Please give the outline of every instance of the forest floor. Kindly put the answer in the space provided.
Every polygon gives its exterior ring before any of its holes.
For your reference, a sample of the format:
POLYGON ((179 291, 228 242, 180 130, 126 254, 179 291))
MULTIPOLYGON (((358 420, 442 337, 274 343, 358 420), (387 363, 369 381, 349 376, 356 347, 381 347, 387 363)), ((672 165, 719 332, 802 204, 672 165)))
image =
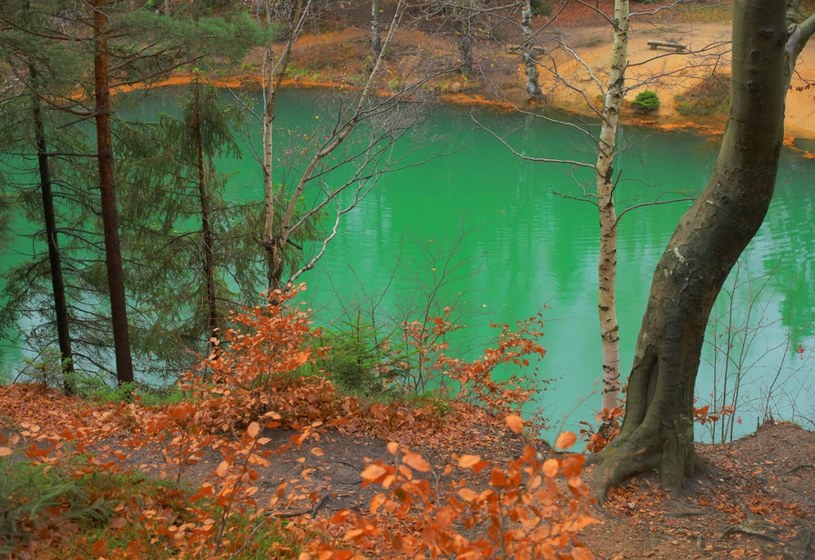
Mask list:
MULTIPOLYGON (((784 560, 807 560, 815 555, 815 434, 788 423, 768 423, 752 435, 726 444, 695 446, 705 466, 681 494, 671 495, 660 488, 656 474, 643 475, 610 492, 606 504, 589 506, 588 513, 598 521, 579 533, 576 540, 601 559, 701 559, 764 558, 784 560)), ((482 457, 497 465, 519 456, 530 443, 543 458, 556 455, 546 443, 507 430, 502 421, 478 408, 454 403, 441 413, 432 406, 376 405, 366 409, 346 405, 337 427, 315 429, 304 441, 292 446, 299 433, 289 429, 264 429, 265 447, 274 450, 268 465, 257 467, 255 502, 271 517, 300 521, 307 526, 312 518, 324 524, 340 509, 366 513, 376 491, 374 485, 364 486, 360 473, 373 461, 393 462, 387 442, 395 442, 423 456, 433 468, 427 475, 433 494, 441 499, 462 474, 451 467, 465 455, 482 457)), ((224 453, 209 447, 200 450, 197 461, 180 469, 167 463, 161 444, 155 442, 135 447, 123 443, 140 431, 138 418, 146 419, 157 409, 134 404, 96 404, 25 386, 0 387, 0 407, 4 412, 5 434, 16 432, 27 436, 16 445, 33 440, 43 446, 70 431, 98 456, 97 465, 107 464, 112 452, 119 457, 119 466, 195 487, 213 478, 224 453)), ((400 554, 382 548, 364 551, 367 558, 399 558, 400 554)), ((463 475, 470 488, 483 487, 485 473, 463 475)), ((275 558, 297 558, 279 550, 275 558)), ((301 401, 296 406, 301 413, 309 414, 301 401)), ((590 467, 583 479, 591 481, 590 467)), ((52 558, 34 554, 26 558, 52 558)))
MULTIPOLYGON (((681 494, 671 495, 660 488, 656 474, 645 474, 611 491, 605 505, 593 504, 589 512, 598 522, 580 532, 579 541, 601 559, 755 559, 803 560, 815 558, 815 434, 788 423, 769 423, 752 435, 727 444, 695 445, 704 467, 681 494)), ((453 403, 440 411, 436 405, 376 405, 372 408, 347 410, 332 418, 311 417, 312 435, 295 446, 299 432, 284 428, 264 430, 268 448, 276 450, 267 465, 257 468, 255 501, 280 519, 313 518, 325 520, 341 509, 367 511, 376 490, 370 485, 363 487, 360 473, 374 460, 390 461, 387 444, 394 441, 424 456, 433 469, 428 476, 433 491, 441 497, 453 481, 448 468, 465 455, 482 457, 498 464, 517 456, 531 443, 544 458, 556 455, 546 443, 507 431, 501 420, 477 408, 453 403)), ((196 462, 181 469, 168 463, 163 448, 157 443, 132 448, 124 444, 138 426, 135 414, 148 414, 137 405, 100 405, 16 386, 0 387, 0 443, 7 445, 13 434, 21 434, 15 450, 31 441, 50 442, 64 438, 66 431, 96 453, 117 455, 123 467, 197 486, 217 472, 224 455, 212 447, 201 448, 196 462)), ((662 102, 658 115, 644 120, 627 107, 625 117, 628 121, 667 129, 683 127, 716 134, 724 124, 721 116, 694 120, 677 113, 673 97, 692 89, 717 67, 727 68, 728 10, 711 1, 696 12, 677 17, 660 15, 637 22, 630 49, 632 81, 641 80, 658 93, 662 102), (650 50, 645 42, 651 38, 677 40, 688 45, 692 55, 650 50)), ((309 29, 296 48, 288 81, 290 85, 359 87, 368 60, 368 23, 363 9, 351 2, 328 29, 309 29)), ((427 83, 426 92, 452 102, 492 106, 505 110, 527 107, 518 55, 507 52, 507 46, 518 43, 517 30, 508 26, 497 29, 497 38, 476 43, 476 71, 471 75, 448 72, 427 83)), ((558 58, 565 52, 553 47, 563 41, 578 50, 585 65, 559 58, 560 72, 577 80, 586 93, 577 95, 551 77, 543 80, 547 104, 570 112, 590 113, 583 100, 597 101, 591 75, 603 77, 611 36, 588 8, 563 13, 559 28, 541 37, 558 58)), ((399 34, 380 87, 394 89, 414 76, 425 76, 456 61, 454 35, 434 32, 431 23, 420 24, 399 34)), ((788 93, 786 126, 791 138, 815 138, 815 105, 811 88, 788 93)), ((805 51, 796 80, 815 79, 815 41, 805 51)), ((254 74, 259 60, 249 57, 240 73, 254 74)), ((370 558, 397 557, 385 549, 367 553, 370 558)), ((467 485, 477 488, 485 483, 474 471, 467 485)), ((232 76, 238 83, 249 84, 243 76, 232 76)), ((183 83, 182 76, 165 83, 183 83)))

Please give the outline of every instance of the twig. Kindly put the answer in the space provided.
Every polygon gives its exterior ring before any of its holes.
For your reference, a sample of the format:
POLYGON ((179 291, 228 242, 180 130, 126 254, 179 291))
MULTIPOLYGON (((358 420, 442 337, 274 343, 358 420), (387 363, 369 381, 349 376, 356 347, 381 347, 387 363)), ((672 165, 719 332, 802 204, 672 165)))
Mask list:
POLYGON ((305 508, 300 510, 279 512, 268 512, 266 516, 280 518, 290 518, 297 517, 308 514, 313 518, 329 499, 329 494, 325 494, 312 508, 305 508))

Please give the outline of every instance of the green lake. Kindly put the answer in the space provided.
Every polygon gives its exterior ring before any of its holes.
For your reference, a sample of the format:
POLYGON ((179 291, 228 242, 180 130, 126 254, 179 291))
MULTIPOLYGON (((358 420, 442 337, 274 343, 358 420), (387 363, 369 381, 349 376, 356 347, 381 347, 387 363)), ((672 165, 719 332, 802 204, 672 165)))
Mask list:
MULTIPOLYGON (((475 123, 474 119, 527 155, 592 162, 594 146, 582 133, 529 116, 436 105, 421 109, 421 122, 395 149, 404 162, 420 163, 383 176, 374 190, 342 222, 337 236, 316 268, 302 277, 309 287, 302 297, 313 308, 317 324, 327 324, 357 302, 366 309, 375 303, 381 319, 415 315, 426 300, 426 290, 446 272, 437 303, 450 306, 468 328, 455 336, 453 346, 472 358, 491 339, 490 323, 511 323, 543 311, 547 356, 538 364, 539 376, 551 380, 530 406, 529 412, 540 410, 555 428, 591 418, 600 402, 597 386, 601 365, 596 298, 596 271, 599 225, 595 207, 569 198, 593 188, 592 171, 572 166, 537 163, 519 159, 475 123)), ((815 419, 815 202, 812 191, 815 178, 815 162, 784 151, 775 198, 765 222, 727 286, 731 296, 721 298, 714 313, 697 386, 700 405, 710 403, 715 369, 718 384, 727 376, 731 390, 738 370, 742 373, 734 430, 736 436, 754 428, 758 419, 770 414, 811 424, 815 419), (736 339, 726 342, 728 329, 736 339), (724 367, 728 347, 730 366, 724 367)), ((616 168, 622 171, 617 192, 618 208, 654 201, 696 196, 708 179, 719 144, 691 133, 664 133, 641 128, 625 128, 621 134, 622 153, 616 168)), ((687 202, 644 207, 626 214, 620 224, 618 298, 624 371, 630 365, 653 269, 687 202)), ((339 97, 321 90, 284 90, 276 123, 281 139, 289 137, 293 149, 331 116, 339 97)), ((261 173, 249 153, 241 160, 222 160, 220 170, 230 172, 228 196, 237 201, 262 201, 261 173)), ((147 105, 127 111, 152 115, 177 108, 180 89, 153 91, 147 105)), ((32 242, 18 237, 0 257, 5 266, 17 262, 32 242)), ((5 340, 1 367, 10 369, 20 355, 14 340, 5 340)), ((251 134, 259 142, 259 126, 251 134)))

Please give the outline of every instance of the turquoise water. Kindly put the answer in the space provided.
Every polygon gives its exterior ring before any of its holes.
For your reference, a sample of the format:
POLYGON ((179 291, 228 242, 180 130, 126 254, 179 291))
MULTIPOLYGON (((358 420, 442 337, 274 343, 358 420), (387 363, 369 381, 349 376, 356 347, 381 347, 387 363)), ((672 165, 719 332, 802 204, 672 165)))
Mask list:
MULTIPOLYGON (((303 296, 320 324, 340 320, 343 308, 375 306, 378 323, 416 317, 427 302, 428 289, 441 281, 435 300, 439 307, 449 305, 466 329, 452 339, 459 351, 473 357, 491 337, 490 323, 512 322, 543 311, 547 355, 538 365, 540 377, 551 381, 530 406, 530 411, 541 410, 554 426, 591 418, 600 401, 596 386, 601 367, 596 301, 597 213, 592 205, 571 199, 592 186, 592 174, 581 168, 521 161, 475 124, 467 108, 436 106, 422 111, 420 124, 395 148, 402 163, 428 161, 384 175, 375 188, 342 223, 338 235, 317 267, 302 277, 309 289, 303 296)), ((815 163, 784 152, 777 193, 765 223, 741 263, 732 308, 726 296, 717 305, 718 329, 709 339, 729 348, 728 387, 733 388, 735 369, 743 373, 735 434, 751 429, 766 412, 803 421, 815 418, 815 355, 815 201, 811 195, 815 163), (733 317, 729 331, 746 336, 726 343, 721 335, 726 317, 733 317)), ((626 127, 621 138, 624 149, 616 168, 622 171, 617 200, 619 209, 645 202, 694 196, 706 184, 719 145, 689 133, 664 133, 626 127)), ((618 298, 624 371, 630 364, 654 266, 687 202, 641 208, 626 215, 620 224, 618 298)), ((585 136, 531 117, 475 110, 475 119, 528 155, 593 161, 592 145, 585 136)), ((338 96, 314 90, 286 90, 281 97, 277 131, 296 155, 330 116, 338 96)), ((237 202, 262 201, 261 174, 247 149, 243 160, 222 160, 219 169, 230 173, 228 196, 237 202)), ((724 378, 724 353, 708 345, 698 383, 699 404, 712 401, 714 362, 719 389, 724 378)), ((175 110, 179 90, 167 89, 154 94, 148 105, 126 109, 132 114, 175 110)), ((3 264, 11 264, 30 242, 18 238, 3 255, 3 264)), ((259 142, 259 128, 250 123, 250 141, 259 142)))

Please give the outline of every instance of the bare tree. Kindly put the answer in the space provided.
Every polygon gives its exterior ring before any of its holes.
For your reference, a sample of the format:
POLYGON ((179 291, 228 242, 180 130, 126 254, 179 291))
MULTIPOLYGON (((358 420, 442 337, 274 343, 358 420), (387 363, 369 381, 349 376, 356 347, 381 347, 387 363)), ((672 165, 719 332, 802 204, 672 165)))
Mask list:
POLYGON ((262 242, 266 256, 268 286, 270 290, 285 288, 306 271, 314 267, 337 232, 341 218, 353 209, 368 192, 382 171, 382 164, 387 161, 389 151, 398 135, 402 134, 409 127, 394 116, 395 108, 418 84, 405 88, 382 99, 374 100, 375 85, 384 64, 384 53, 393 40, 406 6, 406 0, 399 0, 380 50, 351 112, 338 115, 335 126, 320 142, 316 149, 307 159, 302 171, 290 190, 274 183, 274 157, 273 128, 276 111, 276 100, 296 42, 302 31, 312 5, 311 0, 298 0, 288 37, 280 53, 276 57, 270 44, 264 59, 263 167, 265 200, 264 223, 262 242), (334 207, 334 224, 322 240, 316 253, 303 264, 295 268, 287 281, 283 282, 286 252, 298 248, 293 237, 330 206, 334 207), (368 137, 361 144, 340 157, 340 161, 332 160, 362 122, 367 123, 368 137), (354 170, 350 178, 333 185, 325 181, 328 173, 344 165, 351 165, 354 170), (317 184, 321 194, 317 201, 304 211, 298 208, 308 184, 317 184), (340 194, 353 190, 350 202, 339 203, 340 194))
MULTIPOLYGON (((631 33, 630 18, 629 0, 615 0, 614 13, 610 15, 591 5, 582 3, 610 27, 612 34, 611 51, 607 70, 597 71, 581 56, 579 50, 569 45, 557 29, 547 37, 555 46, 549 49, 533 43, 536 38, 541 43, 546 27, 553 27, 565 4, 537 30, 531 30, 524 14, 521 24, 523 42, 520 48, 527 74, 527 92, 531 95, 537 82, 539 71, 543 70, 557 86, 572 92, 582 99, 590 113, 600 120, 600 130, 596 133, 588 123, 561 120, 555 116, 524 111, 530 115, 583 132, 597 148, 596 157, 593 163, 580 159, 566 160, 555 158, 521 156, 526 159, 547 163, 559 163, 592 169, 594 182, 593 193, 585 189, 581 196, 567 197, 590 202, 598 208, 600 231, 600 248, 598 262, 598 310, 602 349, 602 408, 609 411, 620 404, 620 340, 616 306, 617 234, 621 218, 630 210, 643 206, 672 202, 676 199, 635 204, 618 213, 615 197, 620 178, 619 170, 615 176, 615 161, 619 152, 618 141, 620 120, 625 96, 634 89, 642 87, 644 82, 640 79, 628 82, 627 72, 631 65, 628 52, 629 38, 631 33), (589 83, 601 94, 602 104, 596 105, 593 93, 560 66, 564 59, 588 78, 589 83)), ((653 73, 644 80, 652 82, 664 77, 653 73)), ((517 156, 521 153, 499 137, 517 156)), ((643 66, 647 60, 635 63, 643 66)))
POLYGON ((658 467, 663 485, 671 489, 681 488, 698 465, 693 445, 693 396, 706 326, 712 306, 734 264, 763 222, 773 196, 784 126, 785 98, 799 53, 815 31, 815 15, 800 23, 786 20, 788 4, 785 0, 736 0, 733 5, 731 107, 716 166, 708 185, 680 221, 655 270, 648 303, 639 336, 627 394, 626 413, 621 433, 599 457, 601 462, 595 473, 601 493, 632 474, 658 467))

